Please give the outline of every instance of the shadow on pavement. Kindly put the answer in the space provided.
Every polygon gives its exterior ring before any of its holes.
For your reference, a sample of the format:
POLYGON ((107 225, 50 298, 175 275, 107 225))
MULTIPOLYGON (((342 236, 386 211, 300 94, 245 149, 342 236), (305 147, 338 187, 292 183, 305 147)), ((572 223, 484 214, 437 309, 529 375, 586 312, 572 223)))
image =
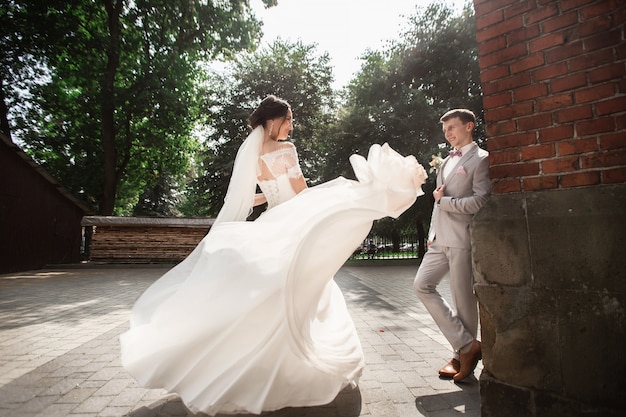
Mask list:
POLYGON ((44 323, 52 323, 70 325, 92 318, 119 311, 123 313, 129 311, 137 297, 159 276, 168 269, 162 268, 118 270, 109 268, 85 269, 77 268, 66 270, 53 270, 8 274, 0 276, 0 283, 2 287, 0 294, 0 330, 17 328, 44 323))
MULTIPOLYGON (((312 407, 308 407, 286 408, 271 412, 264 412, 259 416, 266 417, 355 417, 360 416, 362 400, 360 391, 358 387, 354 389, 348 387, 339 393, 336 399, 327 405, 312 407)), ((204 417, 208 415, 202 413, 194 414, 189 411, 178 396, 172 395, 169 397, 159 400, 147 407, 145 406, 131 412, 127 417, 184 417, 191 416, 204 417)), ((257 417, 260 415, 254 414, 237 414, 238 417, 257 417)), ((231 415, 219 414, 214 417, 227 417, 231 415)))
POLYGON ((454 409, 459 416, 476 417, 480 417, 480 404, 478 392, 478 381, 474 376, 466 378, 463 382, 455 384, 463 391, 445 392, 437 394, 418 396, 415 400, 416 409, 426 417, 430 416, 441 415, 442 410, 447 410, 454 409))

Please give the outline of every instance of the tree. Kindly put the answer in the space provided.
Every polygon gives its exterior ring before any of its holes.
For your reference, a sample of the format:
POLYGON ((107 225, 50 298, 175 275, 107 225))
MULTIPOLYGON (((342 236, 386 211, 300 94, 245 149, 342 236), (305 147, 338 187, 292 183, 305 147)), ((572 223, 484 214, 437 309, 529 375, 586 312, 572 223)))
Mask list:
POLYGON ((2 29, 0 36, 0 132, 12 139, 14 126, 11 125, 9 113, 12 108, 16 114, 24 111, 23 101, 29 97, 28 92, 30 88, 36 81, 47 76, 45 56, 50 50, 48 40, 48 35, 55 31, 62 31, 66 22, 58 22, 60 25, 46 26, 39 29, 38 25, 45 14, 45 9, 43 2, 34 1, 26 3, 7 0, 0 0, 0 25, 2 29))
POLYGON ((206 88, 204 108, 208 118, 212 121, 196 178, 191 182, 181 211, 188 215, 215 216, 222 205, 237 150, 248 133, 246 123, 247 117, 267 94, 274 94, 287 100, 291 105, 295 120, 292 140, 297 146, 304 173, 312 184, 320 179, 320 145, 325 139, 325 129, 333 122, 334 96, 332 88, 332 70, 328 53, 318 54, 315 45, 306 45, 301 42, 292 43, 278 39, 272 44, 253 53, 239 55, 221 77, 215 76, 209 77, 212 81, 206 88))
MULTIPOLYGON (((439 144, 444 143, 439 122, 440 116, 451 108, 464 107, 472 109, 478 116, 482 116, 482 103, 475 36, 475 24, 471 7, 466 6, 461 14, 455 15, 450 8, 434 2, 429 7, 416 9, 416 13, 409 18, 409 29, 385 51, 369 51, 364 54, 361 70, 348 86, 345 95, 345 103, 328 142, 328 158, 324 173, 326 179, 339 175, 350 175, 344 162, 351 153, 365 153, 372 143, 386 143, 403 154, 414 154, 427 169, 432 155, 440 151, 439 144)), ((400 231, 416 231, 419 237, 420 253, 424 254, 425 224, 430 217, 433 201, 430 193, 434 187, 434 177, 423 187, 427 195, 419 200, 396 221, 386 220, 377 222, 374 227, 375 233, 397 240, 400 231)), ((483 136, 479 124, 477 140, 483 136)))
MULTIPOLYGON (((34 49, 51 74, 49 81, 32 90, 35 99, 25 116, 16 122, 28 150, 70 189, 97 208, 100 214, 110 214, 124 206, 131 207, 145 188, 155 186, 162 171, 176 178, 188 169, 188 161, 196 146, 192 132, 198 116, 196 81, 199 63, 243 49, 251 48, 260 35, 260 24, 251 13, 247 0, 232 0, 228 2, 200 2, 185 0, 172 3, 164 0, 103 0, 99 2, 86 2, 78 0, 45 2, 33 0, 9 2, 30 22, 38 18, 36 28, 15 29, 17 38, 45 33, 48 46, 34 49), (64 30, 46 32, 48 27, 60 27, 64 30)), ((267 6, 276 4, 276 0, 263 0, 267 6)))

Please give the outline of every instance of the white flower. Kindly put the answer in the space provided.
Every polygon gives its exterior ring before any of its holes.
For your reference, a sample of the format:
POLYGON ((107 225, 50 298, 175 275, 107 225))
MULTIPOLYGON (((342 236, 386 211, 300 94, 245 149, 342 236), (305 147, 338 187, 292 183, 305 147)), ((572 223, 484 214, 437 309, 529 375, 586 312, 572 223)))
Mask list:
POLYGON ((432 158, 429 164, 431 168, 430 168, 429 172, 431 173, 433 172, 438 173, 438 172, 442 165, 444 161, 444 160, 439 153, 438 155, 432 155, 432 158))

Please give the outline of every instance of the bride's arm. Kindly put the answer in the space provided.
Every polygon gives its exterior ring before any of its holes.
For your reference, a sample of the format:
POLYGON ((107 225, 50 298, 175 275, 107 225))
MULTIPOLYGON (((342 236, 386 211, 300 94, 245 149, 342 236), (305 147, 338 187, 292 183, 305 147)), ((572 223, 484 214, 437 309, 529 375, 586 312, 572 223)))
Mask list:
POLYGON ((298 194, 302 191, 307 188, 307 184, 301 169, 297 152, 295 147, 292 143, 290 145, 292 152, 289 157, 285 159, 286 165, 286 170, 292 187, 295 193, 298 194))
POLYGON ((304 176, 300 175, 299 177, 295 178, 290 178, 290 182, 293 189, 296 194, 300 193, 302 191, 307 188, 307 185, 304 176))
POLYGON ((264 194, 262 193, 256 193, 254 199, 254 201, 253 206, 257 206, 262 204, 266 202, 267 200, 264 194))

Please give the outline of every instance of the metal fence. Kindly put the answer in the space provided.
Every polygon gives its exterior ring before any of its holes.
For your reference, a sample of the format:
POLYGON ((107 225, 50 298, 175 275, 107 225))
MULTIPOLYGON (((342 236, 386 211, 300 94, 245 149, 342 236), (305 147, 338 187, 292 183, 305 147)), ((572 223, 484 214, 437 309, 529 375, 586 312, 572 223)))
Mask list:
POLYGON ((353 253, 350 259, 355 260, 363 260, 415 259, 419 258, 418 249, 418 239, 417 234, 409 234, 400 236, 401 237, 395 241, 391 239, 374 235, 367 238, 353 253))

